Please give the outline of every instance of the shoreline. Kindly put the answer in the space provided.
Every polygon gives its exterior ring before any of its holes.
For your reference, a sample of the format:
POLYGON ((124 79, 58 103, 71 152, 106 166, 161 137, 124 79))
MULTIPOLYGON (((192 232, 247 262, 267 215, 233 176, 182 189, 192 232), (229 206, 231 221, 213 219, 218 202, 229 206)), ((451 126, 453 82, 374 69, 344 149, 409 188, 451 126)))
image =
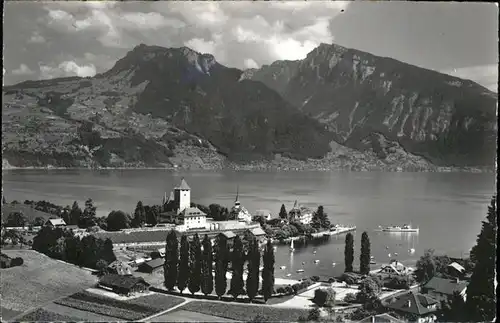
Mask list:
POLYGON ((110 170, 165 170, 177 172, 201 171, 208 172, 212 171, 216 172, 223 171, 261 171, 284 172, 351 172, 356 173, 373 172, 396 173, 488 173, 495 174, 495 169, 484 168, 486 169, 472 167, 468 168, 444 167, 436 167, 436 169, 405 170, 379 169, 368 169, 354 170, 346 168, 337 168, 331 169, 317 168, 307 169, 271 167, 263 167, 247 165, 243 165, 239 167, 213 168, 189 168, 167 167, 100 167, 96 168, 90 167, 70 167, 40 166, 33 166, 21 167, 9 165, 10 166, 2 166, 2 171, 21 170, 91 170, 95 171, 110 170))

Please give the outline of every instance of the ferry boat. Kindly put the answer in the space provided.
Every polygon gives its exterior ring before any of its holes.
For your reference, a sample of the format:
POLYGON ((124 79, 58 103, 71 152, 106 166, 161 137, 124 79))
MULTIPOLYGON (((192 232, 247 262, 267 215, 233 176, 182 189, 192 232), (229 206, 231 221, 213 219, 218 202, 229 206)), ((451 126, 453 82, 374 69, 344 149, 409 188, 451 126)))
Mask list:
POLYGON ((303 273, 304 271, 304 269, 299 269, 295 272, 299 273, 303 273))
MULTIPOLYGON (((419 228, 412 228, 411 225, 404 224, 403 226, 388 226, 390 227, 381 228, 381 231, 386 232, 419 232, 419 228)), ((379 227, 381 227, 380 225, 379 227)))

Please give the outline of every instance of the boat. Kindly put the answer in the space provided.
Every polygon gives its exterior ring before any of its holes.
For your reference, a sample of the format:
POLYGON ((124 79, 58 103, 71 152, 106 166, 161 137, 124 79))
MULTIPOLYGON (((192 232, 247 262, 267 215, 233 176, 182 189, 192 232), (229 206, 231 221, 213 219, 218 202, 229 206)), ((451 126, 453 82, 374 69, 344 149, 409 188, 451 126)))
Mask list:
POLYGON ((391 226, 380 229, 384 232, 419 232, 419 228, 412 228, 411 225, 404 224, 403 226, 391 226))
POLYGON ((374 256, 370 256, 370 259, 374 259, 374 256))
POLYGON ((314 263, 317 264, 321 261, 318 260, 314 260, 314 263))
POLYGON ((281 266, 280 269, 282 270, 286 269, 286 266, 281 266))
POLYGON ((396 256, 398 256, 398 253, 396 252, 393 254, 396 256))
POLYGON ((290 246, 290 252, 293 252, 295 250, 294 245, 294 241, 292 238, 290 246))
POLYGON ((290 273, 286 275, 286 277, 290 277, 292 275, 290 273))
POLYGON ((389 252, 388 257, 391 257, 391 253, 390 254, 389 252))
POLYGON ((299 273, 303 273, 304 271, 304 269, 299 269, 295 272, 299 273))
POLYGON ((305 262, 302 262, 302 265, 305 265, 305 262))
POLYGON ((415 250, 416 249, 413 248, 409 249, 409 253, 413 254, 414 252, 415 254, 415 250))
POLYGON ((370 263, 371 265, 375 265, 377 263, 373 260, 371 260, 370 263))
POLYGON ((314 249, 313 254, 316 254, 316 250, 315 251, 314 249))
POLYGON ((334 262, 333 261, 332 266, 336 266, 336 263, 334 262))

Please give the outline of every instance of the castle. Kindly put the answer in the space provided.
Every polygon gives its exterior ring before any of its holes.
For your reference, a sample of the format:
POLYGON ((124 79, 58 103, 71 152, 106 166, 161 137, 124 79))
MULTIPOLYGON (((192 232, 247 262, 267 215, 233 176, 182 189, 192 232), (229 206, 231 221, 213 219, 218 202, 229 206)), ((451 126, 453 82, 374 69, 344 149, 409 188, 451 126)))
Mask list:
POLYGON ((205 228, 207 224, 206 218, 206 214, 200 210, 196 207, 191 207, 191 189, 183 177, 180 184, 180 185, 174 188, 174 189, 170 194, 169 198, 166 197, 166 191, 162 203, 164 206, 172 204, 171 208, 179 220, 183 223, 184 229, 188 230, 191 229, 196 229, 205 228))

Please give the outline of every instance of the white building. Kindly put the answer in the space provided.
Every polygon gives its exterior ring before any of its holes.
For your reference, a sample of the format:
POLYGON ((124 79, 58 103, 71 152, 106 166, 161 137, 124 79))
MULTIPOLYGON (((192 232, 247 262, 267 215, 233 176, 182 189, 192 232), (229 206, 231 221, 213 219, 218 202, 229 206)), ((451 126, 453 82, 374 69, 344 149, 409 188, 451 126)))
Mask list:
POLYGON ((193 229, 197 229, 206 228, 207 224, 206 218, 206 214, 197 208, 195 207, 187 207, 189 208, 184 208, 182 212, 179 214, 179 218, 183 220, 183 225, 186 230, 193 229))
POLYGON ((49 219, 45 224, 45 225, 50 226, 54 228, 59 227, 65 227, 66 225, 65 221, 63 219, 59 218, 55 219, 49 219))
POLYGON ((310 224, 312 220, 313 214, 313 212, 308 208, 304 206, 298 205, 297 201, 296 200, 293 207, 289 212, 289 221, 298 221, 303 224, 310 224))

